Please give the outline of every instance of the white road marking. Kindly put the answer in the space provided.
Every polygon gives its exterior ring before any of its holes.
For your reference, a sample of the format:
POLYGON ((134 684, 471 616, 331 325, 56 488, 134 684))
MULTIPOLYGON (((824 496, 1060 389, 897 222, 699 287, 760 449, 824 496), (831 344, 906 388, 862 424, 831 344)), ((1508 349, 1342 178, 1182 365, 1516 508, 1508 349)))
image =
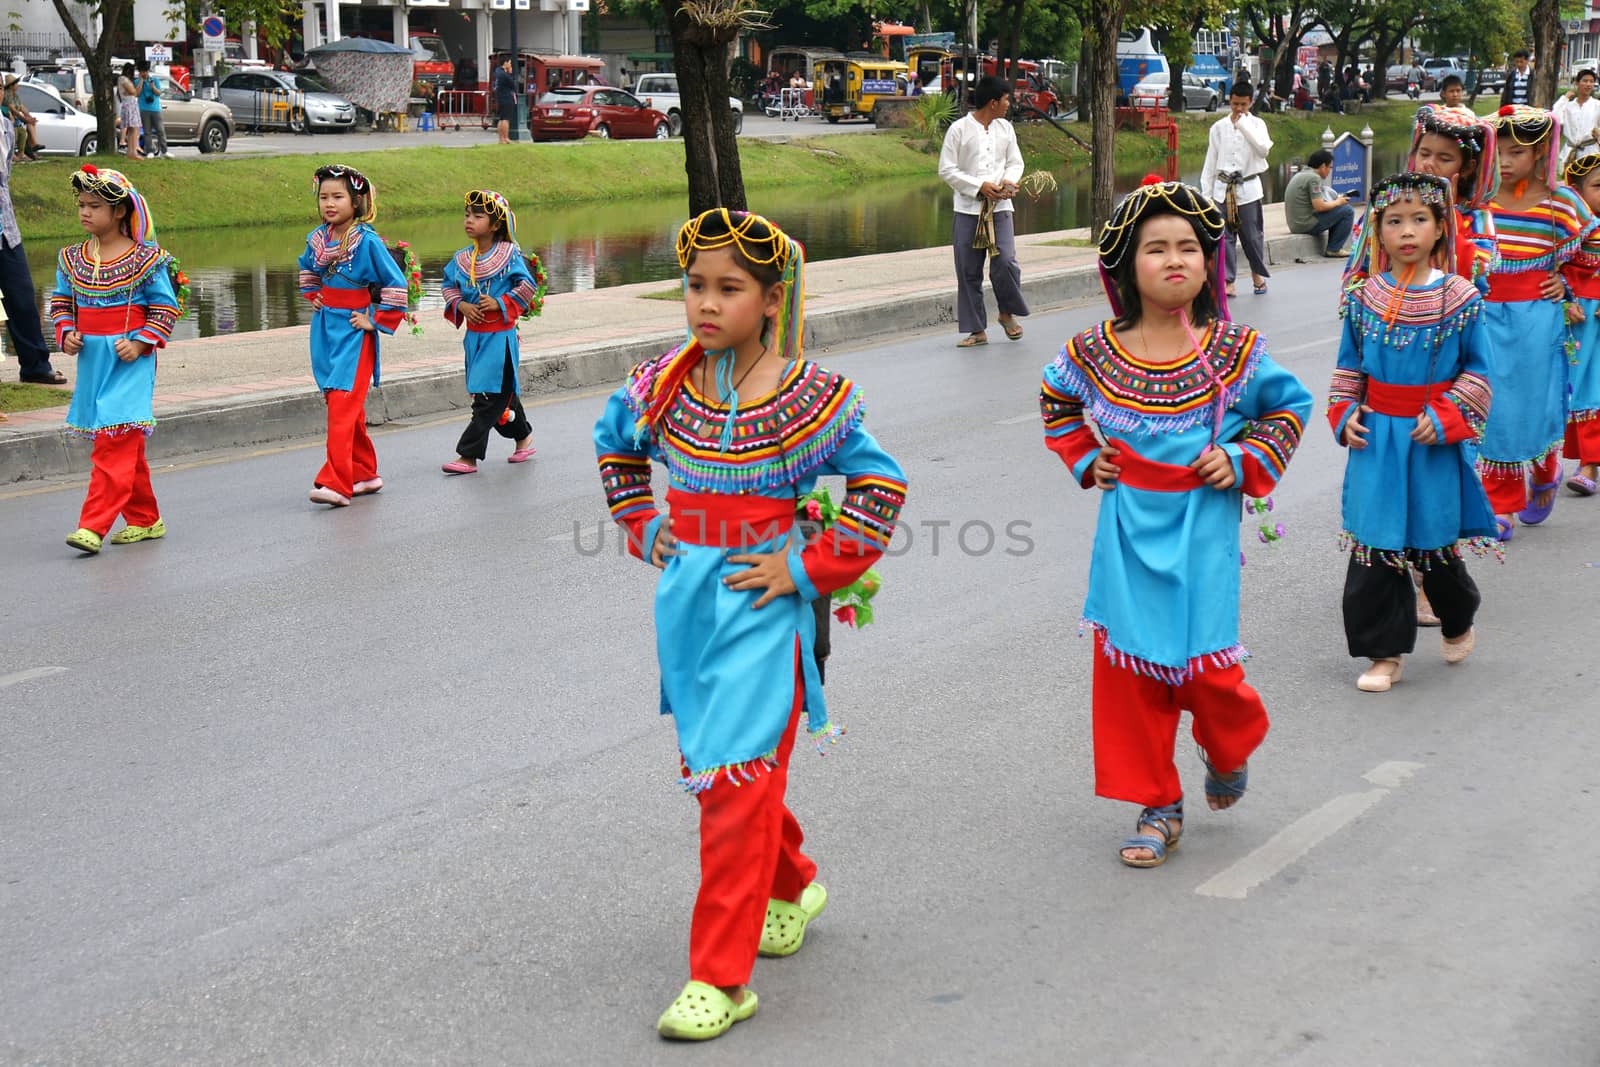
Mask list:
POLYGON ((68 668, 60 666, 47 666, 27 669, 22 671, 4 675, 0 675, 0 689, 13 685, 65 672, 68 668))
POLYGON ((1330 344, 1339 340, 1338 336, 1331 336, 1285 347, 1271 346, 1268 353, 1274 356, 1288 354, 1330 344))
POLYGON ((1004 419, 996 420, 995 425, 1007 426, 1020 424, 1031 421, 1041 421, 1041 415, 1038 409, 1025 414, 1004 419))
POLYGON ((1382 764, 1362 776, 1378 788, 1336 797, 1278 832, 1264 844, 1196 888, 1196 895, 1243 900, 1251 889, 1258 887, 1369 810, 1424 765, 1393 760, 1382 764))

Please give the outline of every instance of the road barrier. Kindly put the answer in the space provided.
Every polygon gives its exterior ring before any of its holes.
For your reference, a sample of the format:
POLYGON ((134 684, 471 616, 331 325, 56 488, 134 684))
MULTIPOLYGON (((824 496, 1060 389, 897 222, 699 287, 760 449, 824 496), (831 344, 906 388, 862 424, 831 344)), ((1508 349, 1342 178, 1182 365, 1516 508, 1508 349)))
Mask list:
POLYGON ((437 121, 440 129, 458 129, 471 122, 476 122, 481 129, 489 129, 491 122, 489 92, 473 90, 448 90, 439 92, 436 108, 437 121))

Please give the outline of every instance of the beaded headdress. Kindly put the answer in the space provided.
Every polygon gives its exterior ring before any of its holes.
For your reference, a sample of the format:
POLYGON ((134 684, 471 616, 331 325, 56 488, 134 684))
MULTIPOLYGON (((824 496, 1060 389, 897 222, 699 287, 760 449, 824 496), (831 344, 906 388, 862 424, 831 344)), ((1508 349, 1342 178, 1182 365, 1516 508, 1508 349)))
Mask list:
MULTIPOLYGON (((676 238, 676 254, 687 287, 687 272, 695 252, 732 248, 750 264, 777 269, 784 292, 768 338, 787 365, 803 356, 805 248, 772 222, 757 214, 717 207, 692 218, 681 227, 676 238)), ((641 380, 640 385, 650 390, 650 396, 636 396, 643 410, 636 422, 636 436, 660 420, 691 368, 706 354, 716 354, 719 401, 729 406, 720 446, 725 452, 732 444, 739 399, 732 378, 734 351, 730 348, 717 353, 705 353, 699 341, 691 338, 672 361, 650 381, 641 380)))
POLYGON ((1410 154, 1407 159, 1407 170, 1415 172, 1417 151, 1423 135, 1433 134, 1453 141, 1462 152, 1464 159, 1476 161, 1477 165, 1468 195, 1459 201, 1460 206, 1477 209, 1486 206, 1498 192, 1500 178, 1495 127, 1490 123, 1467 116, 1458 111, 1426 103, 1416 111, 1410 154))
POLYGON ((503 222, 506 226, 509 238, 512 244, 517 244, 516 227, 516 218, 505 196, 495 191, 485 189, 467 191, 464 199, 466 208, 482 211, 498 224, 503 222))
POLYGON ((1451 209, 1453 195, 1450 180, 1438 176, 1414 172, 1400 172, 1375 181, 1371 191, 1368 209, 1360 225, 1360 236, 1345 266, 1343 290, 1346 296, 1366 278, 1389 270, 1389 259, 1380 241, 1381 215, 1386 208, 1408 199, 1440 207, 1443 236, 1439 243, 1439 259, 1429 261, 1446 273, 1456 273, 1455 257, 1457 245, 1457 213, 1451 209))
POLYGON ((1214 255, 1221 242, 1225 226, 1224 216, 1215 203, 1197 188, 1178 181, 1165 181, 1153 174, 1146 176, 1140 186, 1120 201, 1100 234, 1098 245, 1098 262, 1101 278, 1114 315, 1119 318, 1125 313, 1113 274, 1132 250, 1139 225, 1147 219, 1165 214, 1181 215, 1195 224, 1204 255, 1215 258, 1215 277, 1210 278, 1220 318, 1227 320, 1225 269, 1223 257, 1214 255))
POLYGON ((377 212, 376 191, 369 180, 359 170, 340 164, 320 166, 313 176, 313 192, 319 191, 322 181, 334 179, 344 179, 353 194, 359 194, 365 196, 365 210, 357 215, 355 221, 369 224, 375 221, 377 212))
POLYGON ((1564 167, 1562 177, 1567 184, 1572 185, 1581 180, 1600 167, 1600 147, 1591 144, 1582 152, 1573 155, 1564 167))
POLYGON ((1552 190, 1559 182, 1558 154, 1554 148, 1560 143, 1560 121, 1554 114, 1543 109, 1520 105, 1505 105, 1489 120, 1501 139, 1509 137, 1515 144, 1531 147, 1548 144, 1545 181, 1552 190))
POLYGON ((129 203, 131 207, 129 219, 131 235, 135 242, 142 244, 156 242, 156 229, 146 201, 126 176, 119 171, 107 168, 99 168, 92 164, 85 164, 71 176, 71 185, 74 191, 95 196, 110 204, 129 203))

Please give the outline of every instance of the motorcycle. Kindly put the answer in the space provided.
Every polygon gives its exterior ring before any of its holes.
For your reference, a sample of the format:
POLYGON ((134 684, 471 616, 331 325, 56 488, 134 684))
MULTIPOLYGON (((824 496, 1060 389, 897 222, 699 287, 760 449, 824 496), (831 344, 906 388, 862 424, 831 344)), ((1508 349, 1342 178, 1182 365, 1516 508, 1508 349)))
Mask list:
POLYGON ((1410 80, 1407 84, 1406 92, 1408 97, 1414 101, 1420 98, 1421 85, 1416 81, 1410 80))

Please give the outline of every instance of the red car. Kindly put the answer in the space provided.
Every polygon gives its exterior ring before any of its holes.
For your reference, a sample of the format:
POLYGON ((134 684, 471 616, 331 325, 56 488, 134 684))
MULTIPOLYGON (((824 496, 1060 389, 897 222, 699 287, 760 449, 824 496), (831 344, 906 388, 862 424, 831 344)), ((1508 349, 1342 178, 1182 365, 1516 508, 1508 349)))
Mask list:
POLYGON ((648 107, 625 90, 601 86, 566 86, 543 93, 530 111, 529 127, 534 141, 583 138, 591 133, 603 138, 653 138, 665 140, 670 138, 671 128, 666 114, 648 107))

